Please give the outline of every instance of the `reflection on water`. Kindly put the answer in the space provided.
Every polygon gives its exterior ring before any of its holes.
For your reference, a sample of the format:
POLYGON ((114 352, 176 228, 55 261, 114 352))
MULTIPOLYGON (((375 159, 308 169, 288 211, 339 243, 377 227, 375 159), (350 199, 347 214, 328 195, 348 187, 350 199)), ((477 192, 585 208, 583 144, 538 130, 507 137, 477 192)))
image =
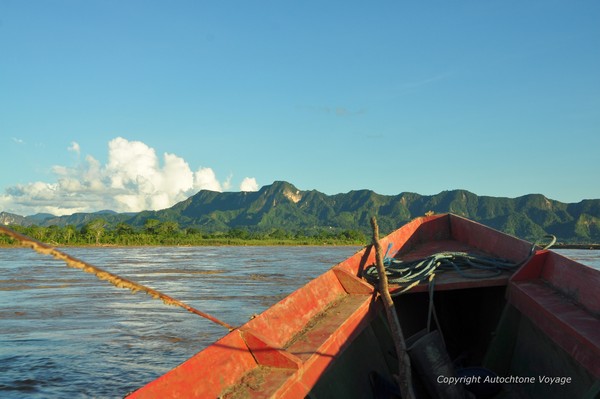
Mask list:
MULTIPOLYGON (((116 288, 90 274, 66 267, 64 263, 25 248, 0 248, 0 398, 93 397, 120 398, 177 365, 227 333, 225 329, 178 307, 171 307, 140 293, 133 295, 130 291, 116 288)), ((161 291, 198 309, 207 312, 232 325, 244 324, 253 314, 261 312, 314 277, 357 251, 357 247, 151 247, 147 248, 68 248, 65 252, 111 272, 161 291)))

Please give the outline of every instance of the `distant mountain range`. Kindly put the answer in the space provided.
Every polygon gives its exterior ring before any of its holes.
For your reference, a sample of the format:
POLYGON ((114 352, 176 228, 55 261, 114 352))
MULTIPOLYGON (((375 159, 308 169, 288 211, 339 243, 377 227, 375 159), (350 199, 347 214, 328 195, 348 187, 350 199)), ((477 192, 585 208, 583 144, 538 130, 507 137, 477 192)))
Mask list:
POLYGON ((269 231, 280 229, 287 231, 358 230, 370 234, 369 218, 376 215, 382 233, 387 233, 413 218, 431 211, 438 213, 451 212, 519 237, 534 241, 546 234, 555 234, 559 241, 573 243, 600 243, 600 199, 588 200, 569 204, 549 199, 537 193, 515 198, 480 196, 464 190, 452 190, 429 196, 412 193, 401 193, 397 195, 381 195, 369 190, 351 191, 345 194, 327 195, 315 190, 301 191, 288 182, 278 181, 255 192, 218 192, 203 190, 168 209, 135 213, 116 213, 112 211, 104 211, 93 213, 80 213, 59 217, 47 214, 39 214, 28 217, 0 212, 0 224, 33 225, 73 225, 80 227, 95 219, 103 218, 110 226, 122 222, 141 228, 148 219, 177 222, 180 228, 192 227, 210 233, 238 228, 254 231, 269 231))

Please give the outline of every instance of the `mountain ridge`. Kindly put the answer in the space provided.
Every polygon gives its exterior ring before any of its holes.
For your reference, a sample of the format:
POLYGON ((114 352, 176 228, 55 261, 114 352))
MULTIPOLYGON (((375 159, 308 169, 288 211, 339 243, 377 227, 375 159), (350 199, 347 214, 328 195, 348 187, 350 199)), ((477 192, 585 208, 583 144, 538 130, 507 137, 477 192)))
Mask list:
POLYGON ((371 216, 376 215, 382 233, 387 233, 413 218, 431 211, 438 213, 454 213, 524 239, 535 240, 546 234, 556 235, 560 241, 575 243, 600 243, 600 199, 583 200, 578 203, 564 203, 547 198, 541 194, 529 194, 515 198, 480 196, 463 189, 446 190, 434 195, 422 195, 405 191, 396 195, 383 195, 367 189, 355 190, 340 194, 328 195, 315 190, 300 190, 287 181, 276 181, 255 192, 219 192, 203 190, 169 208, 155 211, 144 211, 136 213, 116 213, 108 210, 92 213, 78 213, 66 216, 38 215, 26 217, 0 211, 0 224, 37 225, 73 225, 81 227, 95 219, 103 218, 109 226, 124 223, 141 228, 148 219, 155 219, 161 222, 176 222, 180 228, 192 228, 208 232, 227 231, 231 229, 245 229, 249 231, 272 231, 278 229, 294 232, 307 232, 353 230, 369 233, 371 216))

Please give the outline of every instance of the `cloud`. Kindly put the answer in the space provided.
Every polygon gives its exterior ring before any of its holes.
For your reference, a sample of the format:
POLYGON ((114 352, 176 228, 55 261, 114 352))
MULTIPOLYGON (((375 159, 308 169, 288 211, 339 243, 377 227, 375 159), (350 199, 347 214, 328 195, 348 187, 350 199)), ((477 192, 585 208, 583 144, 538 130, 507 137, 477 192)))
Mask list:
POLYGON ((251 192, 257 191, 259 187, 257 182, 255 178, 251 178, 248 177, 244 178, 240 186, 240 191, 251 192))
MULTIPOLYGON (((121 137, 117 137, 108 143, 108 157, 105 166, 89 154, 75 167, 56 165, 51 169, 56 178, 55 183, 37 182, 17 185, 6 189, 5 194, 0 196, 0 210, 21 214, 44 212, 60 215, 109 209, 119 212, 135 212, 145 210, 155 210, 167 208, 201 190, 222 191, 230 187, 231 175, 223 182, 219 181, 214 171, 208 167, 201 167, 194 172, 184 159, 174 154, 164 153, 161 160, 157 155, 156 151, 140 141, 130 141, 121 137)), ((239 188, 243 191, 255 191, 259 188, 256 179, 246 177, 239 188)), ((68 150, 79 154, 81 150, 78 143, 72 142, 68 150)))
POLYGON ((214 171, 210 168, 200 168, 194 175, 194 185, 199 187, 203 187, 203 189, 220 192, 222 189, 221 185, 216 178, 214 171))
POLYGON ((69 147, 67 148, 69 152, 70 151, 76 153, 78 156, 80 153, 80 147, 78 143, 73 141, 69 147))

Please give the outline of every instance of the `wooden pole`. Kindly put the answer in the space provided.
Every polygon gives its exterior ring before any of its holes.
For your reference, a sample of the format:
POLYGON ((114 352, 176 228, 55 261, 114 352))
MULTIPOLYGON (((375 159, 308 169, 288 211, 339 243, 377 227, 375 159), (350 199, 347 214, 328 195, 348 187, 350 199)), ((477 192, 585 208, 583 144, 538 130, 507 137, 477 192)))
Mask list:
POLYGON ((126 288, 134 292, 142 291, 156 299, 161 299, 166 305, 178 306, 190 312, 207 319, 232 331, 236 328, 208 314, 198 310, 174 298, 153 289, 111 273, 71 256, 48 245, 16 232, 3 226, 0 226, 0 232, 13 238, 18 241, 21 245, 29 247, 42 254, 51 255, 57 259, 62 260, 70 267, 79 269, 95 275, 98 279, 106 281, 119 288, 126 288))
POLYGON ((412 381, 410 359, 407 352, 406 345, 400 324, 389 289, 387 277, 382 257, 382 249, 379 240, 379 228, 375 217, 371 217, 371 224, 373 231, 373 244, 375 248, 376 261, 376 265, 378 273, 378 292, 382 298, 388 321, 392 334, 396 350, 399 363, 399 375, 397 380, 401 393, 402 398, 407 399, 414 399, 415 395, 412 386, 412 381))

